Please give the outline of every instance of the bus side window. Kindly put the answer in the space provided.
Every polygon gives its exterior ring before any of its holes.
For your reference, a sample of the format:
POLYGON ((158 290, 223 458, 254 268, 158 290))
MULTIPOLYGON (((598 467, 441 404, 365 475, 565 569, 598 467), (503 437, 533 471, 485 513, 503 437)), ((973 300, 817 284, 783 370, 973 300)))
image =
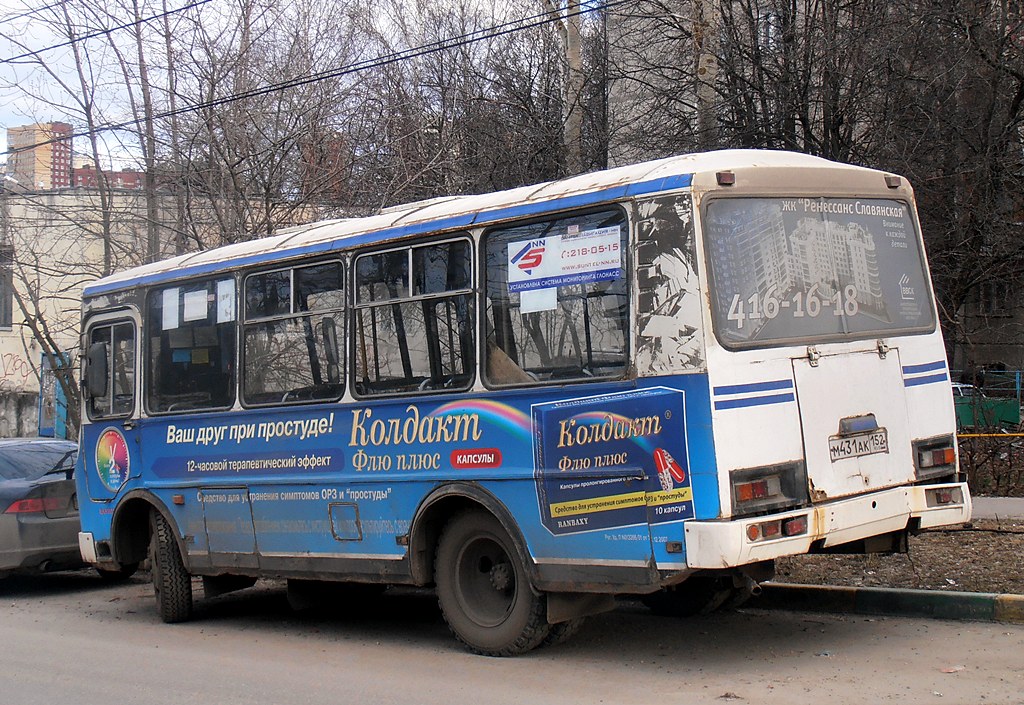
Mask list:
POLYGON ((247 405, 286 404, 339 399, 344 391, 337 320, 344 320, 344 276, 341 262, 333 261, 308 266, 251 274, 244 282, 245 322, 243 329, 243 355, 242 400, 247 405))
POLYGON ((473 249, 468 239, 458 239, 362 255, 356 259, 355 338, 354 354, 355 390, 359 396, 465 390, 472 384, 475 364, 472 267, 473 249))
POLYGON ((628 229, 624 212, 614 209, 537 221, 491 230, 485 234, 486 322, 488 332, 486 378, 493 387, 619 377, 627 367, 629 306, 626 261, 628 229))
POLYGON ((151 290, 149 294, 146 332, 149 342, 149 358, 147 366, 147 404, 149 411, 156 413, 230 408, 234 401, 234 367, 236 340, 235 285, 233 277, 217 280, 204 280, 151 290))

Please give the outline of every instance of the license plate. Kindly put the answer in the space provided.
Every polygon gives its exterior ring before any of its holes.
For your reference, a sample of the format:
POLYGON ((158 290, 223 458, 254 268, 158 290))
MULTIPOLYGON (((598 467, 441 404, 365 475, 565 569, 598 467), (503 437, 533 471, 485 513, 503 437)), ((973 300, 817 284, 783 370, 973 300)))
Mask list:
POLYGON ((867 433, 842 437, 833 437, 829 439, 829 449, 832 462, 848 458, 880 453, 888 453, 887 431, 883 428, 867 433))

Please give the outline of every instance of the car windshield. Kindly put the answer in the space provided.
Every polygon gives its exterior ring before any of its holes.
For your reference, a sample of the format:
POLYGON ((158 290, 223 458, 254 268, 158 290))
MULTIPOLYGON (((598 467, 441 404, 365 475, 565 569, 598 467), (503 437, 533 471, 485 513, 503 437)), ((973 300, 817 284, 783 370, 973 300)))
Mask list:
POLYGON ((6 444, 0 447, 0 479, 13 480, 19 479, 28 480, 35 480, 51 473, 68 473, 74 468, 76 449, 73 444, 53 442, 55 443, 26 443, 6 444))

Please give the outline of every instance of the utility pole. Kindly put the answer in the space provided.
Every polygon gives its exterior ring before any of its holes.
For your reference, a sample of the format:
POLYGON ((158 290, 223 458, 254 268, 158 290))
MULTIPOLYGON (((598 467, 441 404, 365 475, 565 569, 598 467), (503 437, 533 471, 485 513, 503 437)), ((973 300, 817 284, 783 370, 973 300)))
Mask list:
POLYGON ((716 96, 715 85, 718 73, 718 60, 715 51, 714 39, 718 34, 717 20, 714 5, 710 0, 695 0, 694 13, 694 42, 697 55, 697 119, 699 147, 703 150, 711 149, 717 145, 717 117, 715 111, 716 96))
POLYGON ((550 14, 557 19, 556 25, 561 36, 566 58, 567 73, 563 98, 563 145, 565 153, 567 174, 577 174, 583 171, 582 140, 584 75, 582 68, 580 0, 566 0, 564 10, 558 0, 543 0, 545 6, 550 14))

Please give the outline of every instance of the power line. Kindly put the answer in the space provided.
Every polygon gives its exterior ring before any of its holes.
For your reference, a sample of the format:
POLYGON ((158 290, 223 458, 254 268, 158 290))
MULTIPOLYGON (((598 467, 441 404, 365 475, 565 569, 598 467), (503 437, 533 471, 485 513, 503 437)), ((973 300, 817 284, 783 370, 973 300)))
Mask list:
MULTIPOLYGON (((198 0, 198 1, 182 7, 166 11, 155 15, 97 31, 79 37, 75 37, 65 42, 0 60, 0 65, 12 63, 27 58, 39 55, 52 50, 74 45, 74 44, 135 26, 139 24, 144 24, 206 4, 212 0, 198 0)), ((54 7, 63 3, 57 3, 47 7, 54 7)))
MULTIPOLYGON (((574 11, 554 15, 548 11, 434 42, 328 70, 274 84, 261 88, 154 114, 148 119, 157 120, 198 111, 326 80, 395 64, 404 61, 475 43, 558 22, 568 18, 600 10, 605 10, 636 1, 632 0, 610 0, 599 4, 594 3, 583 6, 574 11)), ((122 122, 108 124, 14 149, 9 149, 0 154, 8 155, 67 140, 107 132, 122 130, 140 125, 148 118, 136 118, 122 122)))

